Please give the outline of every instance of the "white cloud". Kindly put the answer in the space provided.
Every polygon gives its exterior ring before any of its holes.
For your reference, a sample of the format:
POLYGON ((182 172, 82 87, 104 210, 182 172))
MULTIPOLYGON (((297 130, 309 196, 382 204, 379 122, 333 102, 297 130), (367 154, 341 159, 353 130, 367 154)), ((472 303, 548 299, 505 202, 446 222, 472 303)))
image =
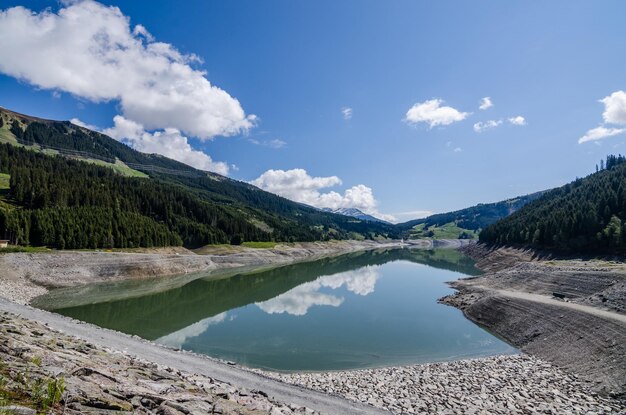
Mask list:
POLYGON ((489 121, 475 123, 473 126, 474 131, 478 133, 483 132, 483 131, 495 128, 502 124, 502 120, 487 120, 489 121))
POLYGON ((512 125, 522 126, 526 125, 526 121, 524 117, 519 115, 514 117, 508 118, 509 123, 514 124, 512 125))
POLYGON ((98 127, 94 125, 86 123, 77 118, 74 118, 70 119, 70 122, 75 125, 81 127, 91 130, 95 131, 99 131, 98 127))
POLYGON ((149 42, 153 42, 155 39, 147 30, 143 25, 138 24, 134 27, 133 31, 133 35, 138 36, 142 36, 149 42))
POLYGON ((460 147, 456 147, 453 151, 454 152, 458 152, 456 153, 461 152, 462 152, 462 149, 460 147))
POLYGON ((303 169, 294 169, 290 170, 269 170, 253 181, 251 183, 265 190, 299 202, 315 205, 320 196, 319 190, 322 189, 342 184, 342 182, 337 176, 323 177, 312 177, 303 169))
POLYGON ((137 150, 146 153, 157 153, 176 160, 202 170, 215 172, 223 175, 227 175, 229 171, 229 167, 227 163, 213 161, 211 157, 202 151, 194 150, 189 143, 187 137, 183 136, 179 130, 172 128, 167 128, 161 131, 147 132, 142 125, 119 115, 114 117, 114 127, 103 130, 103 133, 121 141, 125 142, 137 150))
POLYGON ((202 139, 209 139, 218 135, 232 135, 247 131, 255 125, 255 115, 246 115, 239 102, 223 90, 211 84, 202 71, 192 68, 191 64, 199 61, 198 56, 182 53, 170 44, 156 41, 143 26, 138 25, 131 29, 130 20, 116 7, 109 7, 91 0, 68 2, 56 13, 47 8, 39 13, 20 6, 0 11, 0 72, 25 81, 40 88, 67 92, 93 102, 118 101, 124 118, 142 125, 149 130, 175 129, 202 139))
POLYGON ((279 149, 285 147, 287 143, 284 141, 280 139, 264 140, 259 140, 257 139, 251 138, 247 140, 256 145, 268 147, 276 149, 279 149))
POLYGON ((612 93, 612 94, 600 100, 605 106, 605 110, 602 115, 605 122, 615 124, 626 124, 626 92, 621 90, 612 93))
POLYGON ((265 302, 255 303, 259 308, 269 314, 280 314, 285 313, 297 316, 305 315, 312 306, 317 306, 324 305, 336 307, 340 306, 343 302, 345 298, 321 292, 321 289, 328 288, 335 290, 340 288, 345 285, 347 290, 357 295, 366 296, 373 292, 377 281, 380 277, 379 267, 367 266, 357 270, 320 277, 314 281, 303 284, 276 297, 265 302))
POLYGON ((301 203, 320 208, 356 208, 368 214, 382 219, 391 221, 395 219, 390 215, 386 215, 378 212, 377 207, 378 203, 373 194, 372 189, 362 184, 356 185, 346 190, 343 195, 335 191, 322 193, 321 190, 343 184, 338 176, 320 177, 312 177, 304 169, 280 170, 270 169, 250 183, 262 189, 301 203))
POLYGON ((590 130, 583 136, 577 140, 579 144, 586 142, 600 140, 609 137, 621 134, 626 132, 626 128, 608 128, 603 126, 599 126, 590 130))
POLYGON ((352 117, 353 113, 353 109, 349 107, 343 107, 341 110, 342 115, 345 120, 350 120, 352 117))
POLYGON ((485 110, 493 106, 493 104, 490 97, 485 97, 481 99, 481 100, 479 108, 481 110, 485 110))
MULTIPOLYGON (((626 93, 621 90, 614 93, 598 101, 604 104, 605 108, 602 116, 605 123, 611 124, 626 125, 626 93)), ((604 124, 589 130, 578 140, 579 144, 592 141, 599 145, 598 140, 617 135, 622 134, 626 132, 626 128, 618 128, 606 127, 604 124)))
POLYGON ((465 119, 471 113, 461 112, 454 108, 449 106, 440 106, 445 102, 440 99, 433 99, 424 102, 415 104, 406 112, 405 121, 410 124, 427 123, 432 128, 439 125, 448 125, 465 119))

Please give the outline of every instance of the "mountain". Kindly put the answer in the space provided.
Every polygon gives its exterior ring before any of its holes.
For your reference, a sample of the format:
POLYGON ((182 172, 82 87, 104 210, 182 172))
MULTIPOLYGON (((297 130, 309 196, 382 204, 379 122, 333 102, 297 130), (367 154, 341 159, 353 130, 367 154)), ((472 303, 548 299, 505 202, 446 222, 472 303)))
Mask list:
POLYGON ((191 248, 213 243, 239 243, 243 241, 309 241, 335 239, 398 237, 397 231, 392 225, 357 219, 318 210, 269 193, 249 184, 197 169, 160 155, 141 153, 103 134, 63 121, 45 120, 0 108, 0 235, 20 245, 44 245, 56 248, 121 248, 141 246, 183 245, 191 248))
POLYGON ((367 214, 356 208, 339 208, 335 209, 329 208, 322 208, 321 211, 329 212, 342 215, 356 218, 361 220, 375 222, 379 222, 387 224, 391 224, 388 222, 383 220, 367 214))
POLYGON ((480 231, 491 224, 515 212, 530 202, 540 197, 545 192, 539 192, 494 203, 480 204, 467 208, 451 212, 432 215, 425 218, 413 220, 396 225, 399 231, 412 238, 430 237, 436 239, 463 238, 470 239, 477 238, 480 231))
POLYGON ((587 253, 591 252, 626 253, 626 158, 620 156, 608 156, 604 168, 588 176, 547 192, 540 198, 528 204, 513 214, 485 228, 480 234, 480 241, 492 244, 509 244, 564 251, 587 253))
POLYGON ((17 113, 0 107, 0 142, 23 147, 49 154, 58 154, 111 167, 128 176, 146 176, 138 171, 171 173, 196 175, 201 174, 207 174, 180 162, 155 154, 146 154, 139 152, 120 142, 102 134, 73 124, 68 121, 52 121, 17 113))

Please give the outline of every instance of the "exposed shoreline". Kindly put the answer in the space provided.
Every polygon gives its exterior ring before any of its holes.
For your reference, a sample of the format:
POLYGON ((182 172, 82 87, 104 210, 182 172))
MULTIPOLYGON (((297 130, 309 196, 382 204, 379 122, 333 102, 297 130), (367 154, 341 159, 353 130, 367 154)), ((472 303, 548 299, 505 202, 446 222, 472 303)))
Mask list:
POLYGON ((105 413, 196 414, 207 413, 238 414, 330 414, 437 413, 441 414, 466 413, 570 413, 574 414, 601 413, 619 413, 624 407, 617 401, 601 397, 591 392, 586 383, 548 363, 527 355, 510 355, 409 366, 361 370, 287 374, 261 371, 235 366, 201 355, 172 349, 132 336, 84 323, 56 314, 0 299, 0 349, 5 347, 2 360, 13 374, 25 370, 31 376, 63 378, 68 386, 64 404, 56 413, 105 413), (42 357, 42 363, 33 368, 35 357, 42 357))
MULTIPOLYGON (((11 332, 16 342, 31 343, 40 336, 35 333, 59 330, 70 344, 75 336, 100 350, 100 363, 105 365, 108 360, 122 370, 165 370, 179 377, 183 389, 196 390, 198 383, 218 385, 202 391, 212 403, 194 397, 164 394, 161 401, 148 398, 143 404, 132 387, 126 399, 112 388, 88 391, 105 400, 112 396, 139 413, 186 413, 175 408, 195 413, 194 405, 216 405, 224 413, 245 413, 252 408, 258 413, 282 414, 301 413, 354 414, 369 413, 461 413, 485 411, 491 413, 529 413, 533 411, 551 411, 555 413, 618 413, 624 403, 594 395, 584 378, 578 378, 539 358, 524 355, 502 356, 392 368, 335 372, 284 374, 257 371, 230 365, 205 356, 175 350, 131 336, 87 324, 17 303, 27 303, 50 287, 62 287, 75 284, 166 276, 169 272, 182 269, 189 274, 213 270, 278 265, 363 250, 399 246, 399 242, 383 243, 345 241, 337 243, 299 244, 271 249, 244 249, 229 255, 214 255, 144 253, 140 254, 92 252, 25 254, 6 254, 0 257, 0 295, 9 299, 0 301, 4 321, 17 327, 17 333, 11 332), (14 265, 8 278, 3 272, 14 265), (120 351, 126 360, 120 364, 120 351)), ((46 351, 53 360, 68 355, 67 347, 57 344, 46 351)), ((86 379, 73 379, 74 386, 86 379)), ((449 242, 449 246, 458 248, 460 244, 449 242)), ((118 382, 121 390, 130 386, 118 382)), ((71 379, 73 374, 60 371, 71 379)))
POLYGON ((241 414, 237 409, 254 408, 260 413, 273 415, 298 413, 378 414, 385 413, 373 407, 353 403, 333 395, 316 392, 273 380, 204 356, 172 349, 139 338, 81 322, 56 314, 0 299, 0 347, 7 351, 1 354, 3 363, 19 378, 20 362, 11 362, 10 356, 23 359, 21 364, 31 362, 36 355, 44 358, 41 366, 46 377, 64 378, 68 386, 75 385, 69 392, 80 405, 76 413, 131 413, 170 414, 174 415, 212 413, 202 408, 194 408, 195 403, 209 400, 214 413, 241 414), (143 382, 122 382, 128 370, 132 370, 132 375, 138 377, 137 370, 156 369, 159 374, 142 376, 143 382), (141 400, 142 396, 161 404, 158 399, 176 404, 164 412, 141 400), (209 384, 199 390, 197 383, 188 380, 194 376, 202 384, 209 384), (176 392, 194 392, 195 397, 177 396, 176 392), (85 370, 75 371, 78 358, 85 370), (71 353, 76 347, 87 356, 71 353), (220 403, 220 411, 215 411, 215 403, 220 403), (163 371, 174 375, 178 378, 173 379, 163 371), (138 395, 140 400, 133 400, 138 395))
POLYGON ((509 248, 490 249, 480 245, 472 245, 461 250, 477 260, 477 266, 487 272, 483 275, 451 282, 450 286, 458 290, 455 294, 441 299, 443 303, 459 308, 468 318, 527 353, 552 363, 568 372, 577 374, 591 385, 593 390, 605 396, 612 396, 624 401, 626 397, 626 263, 614 261, 542 258, 532 251, 509 248))
MULTIPOLYGON (((270 249, 261 249, 238 247, 226 249, 218 247, 207 253, 200 255, 183 248, 168 248, 147 250, 141 253, 93 251, 57 251, 37 253, 10 253, 0 254, 0 296, 22 304, 29 304, 35 297, 45 294, 49 289, 71 287, 89 284, 154 278, 164 279, 186 275, 216 272, 224 270, 255 267, 284 265, 300 261, 308 261, 327 256, 332 256, 359 251, 403 246, 402 241, 334 241, 332 242, 320 242, 280 244, 270 249)), ((411 242, 416 246, 429 246, 424 242, 411 242)))
POLYGON ((550 363, 526 354, 518 354, 396 367, 344 371, 305 373, 264 373, 279 380, 321 391, 334 393, 356 402, 366 403, 379 408, 388 410, 395 414, 416 413, 474 413, 529 414, 536 413, 577 414, 618 412, 621 406, 618 402, 590 394, 587 384, 575 375, 566 373, 550 363))

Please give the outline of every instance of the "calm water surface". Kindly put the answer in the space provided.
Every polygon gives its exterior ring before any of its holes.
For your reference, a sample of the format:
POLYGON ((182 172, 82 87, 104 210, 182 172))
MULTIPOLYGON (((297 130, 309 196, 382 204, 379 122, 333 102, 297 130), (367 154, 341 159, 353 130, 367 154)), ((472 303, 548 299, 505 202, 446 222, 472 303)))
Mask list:
POLYGON ((60 290, 38 300, 38 305, 71 317, 166 344, 251 366, 281 370, 317 370, 358 368, 419 363, 515 352, 513 348, 466 319, 459 310, 436 303, 437 299, 453 291, 443 283, 476 272, 472 261, 453 250, 418 250, 396 249, 371 252, 364 252, 250 273, 182 280, 153 293, 155 282, 148 282, 93 286, 80 290, 60 290))

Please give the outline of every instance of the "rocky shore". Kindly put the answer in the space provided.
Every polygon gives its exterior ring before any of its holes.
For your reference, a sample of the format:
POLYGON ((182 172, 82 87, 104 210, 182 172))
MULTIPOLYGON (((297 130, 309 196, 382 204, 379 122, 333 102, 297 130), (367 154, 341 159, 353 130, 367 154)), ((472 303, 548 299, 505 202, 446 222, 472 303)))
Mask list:
POLYGON ((593 390, 605 396, 612 396, 625 402, 626 395, 626 264, 622 261, 599 259, 553 258, 528 251, 506 248, 491 249, 477 244, 462 250, 475 258, 479 267, 486 271, 485 275, 454 281, 449 284, 459 292, 440 300, 444 303, 461 309, 467 317, 527 353, 549 362, 571 373, 576 373, 591 384, 593 390))
MULTIPOLYGON (((321 412, 273 397, 271 379, 278 385, 288 383, 370 406, 371 411, 355 408, 349 413, 440 414, 620 414, 625 409, 619 401, 599 396, 590 390, 586 382, 539 359, 523 354, 401 367, 314 373, 281 373, 247 370, 262 374, 264 388, 246 388, 202 373, 202 362, 209 362, 205 357, 183 354, 196 363, 183 369, 178 358, 168 358, 169 364, 158 363, 147 350, 162 347, 145 345, 146 354, 121 341, 118 347, 112 348, 66 334, 34 320, 19 317, 12 313, 0 312, 0 413, 10 406, 20 408, 11 413, 32 414, 45 408, 54 414, 109 414, 132 413, 180 415, 185 414, 340 414, 348 413, 345 407, 321 412), (48 398, 48 385, 62 385, 56 400, 48 398)), ((96 337, 106 335, 103 329, 96 337)), ((119 335, 121 340, 129 336, 119 335)), ((242 370, 232 366, 233 371, 242 370)))
POLYGON ((187 414, 213 413, 232 414, 380 414, 384 413, 415 414, 531 414, 544 413, 603 414, 626 413, 626 406, 622 392, 626 360, 621 288, 624 264, 593 263, 593 275, 589 264, 538 261, 530 252, 500 252, 477 259, 484 269, 492 268, 485 276, 454 282, 460 292, 443 300, 463 310, 468 317, 520 347, 526 354, 401 367, 318 373, 276 373, 245 369, 191 353, 177 351, 140 339, 18 304, 27 302, 47 287, 107 280, 142 278, 183 268, 191 273, 190 262, 200 270, 284 263, 357 250, 385 247, 378 243, 345 242, 337 246, 301 244, 267 250, 242 250, 231 254, 157 253, 128 254, 124 253, 8 254, 0 258, 0 295, 12 301, 0 300, 0 413, 32 414, 46 407, 53 413, 112 413, 187 414), (562 307, 546 294, 557 288, 567 292, 580 292, 562 307), (153 254, 161 258, 166 266, 151 262, 153 254), (520 294, 532 297, 519 299, 520 294), (590 314, 589 309, 602 311, 590 314), (20 407, 8 410, 7 405, 20 407))
POLYGON ((591 414, 611 414, 623 413, 624 407, 617 401, 603 398, 589 390, 589 385, 574 375, 568 374, 551 364, 524 354, 400 367, 395 367, 365 370, 312 373, 266 374, 277 379, 309 388, 339 395, 351 400, 365 403, 388 410, 395 414, 591 414))
POLYGON ((107 349, 56 331, 36 322, 24 319, 8 313, 0 312, 0 352, 2 359, 0 365, 0 413, 34 414, 43 411, 59 414, 115 414, 124 413, 177 415, 188 414, 272 414, 316 414, 316 412, 303 407, 282 404, 267 396, 264 392, 237 388, 209 377, 188 373, 129 355, 118 350, 107 349), (57 398, 47 392, 50 384, 58 393, 57 398))

